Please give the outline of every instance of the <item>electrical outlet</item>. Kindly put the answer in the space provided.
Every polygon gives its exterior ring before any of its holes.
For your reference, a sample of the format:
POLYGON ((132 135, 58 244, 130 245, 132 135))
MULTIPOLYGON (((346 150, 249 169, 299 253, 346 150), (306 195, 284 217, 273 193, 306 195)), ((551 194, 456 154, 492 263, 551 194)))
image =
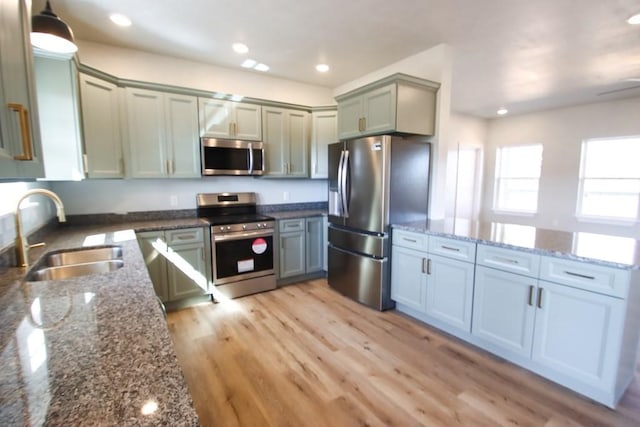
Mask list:
POLYGON ((289 193, 288 191, 284 191, 283 194, 283 199, 284 201, 288 201, 289 199, 289 193))
POLYGON ((170 204, 173 208, 174 207, 178 206, 178 197, 175 195, 171 195, 170 198, 170 204))

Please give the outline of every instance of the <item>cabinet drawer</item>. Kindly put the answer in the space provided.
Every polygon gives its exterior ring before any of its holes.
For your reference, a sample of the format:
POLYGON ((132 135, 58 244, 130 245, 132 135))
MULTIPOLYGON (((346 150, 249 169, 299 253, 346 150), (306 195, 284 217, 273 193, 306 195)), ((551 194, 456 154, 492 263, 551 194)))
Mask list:
POLYGON ((451 258, 462 260, 470 262, 475 262, 476 250, 476 243, 472 242, 431 235, 428 241, 428 250, 430 254, 436 254, 451 258))
POLYGON ((190 229, 167 230, 165 234, 168 244, 203 243, 203 236, 204 228, 188 228, 190 229))
POLYGON ((493 246, 478 244, 476 262, 477 264, 512 272, 537 278, 540 264, 540 256, 535 254, 493 246))
POLYGON ((542 256, 541 261, 540 279, 544 280, 617 297, 624 298, 627 296, 629 280, 629 271, 583 262, 544 256, 542 256))
POLYGON ((279 232, 284 232, 305 231, 305 218, 299 218, 295 219, 279 220, 279 232))
POLYGON ((429 236, 425 234, 405 231, 403 230, 394 229, 392 236, 392 244, 412 249, 415 249, 423 251, 428 251, 428 246, 429 236))

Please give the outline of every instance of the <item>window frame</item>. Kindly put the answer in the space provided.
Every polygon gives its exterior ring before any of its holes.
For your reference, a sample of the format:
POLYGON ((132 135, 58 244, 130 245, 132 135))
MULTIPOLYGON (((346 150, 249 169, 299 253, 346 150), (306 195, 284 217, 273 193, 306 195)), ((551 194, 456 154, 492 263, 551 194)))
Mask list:
POLYGON ((607 177, 585 177, 588 150, 586 148, 589 142, 596 141, 634 140, 636 139, 640 145, 640 135, 629 135, 631 136, 601 137, 584 139, 581 144, 580 159, 580 167, 578 177, 578 186, 575 215, 576 219, 581 222, 585 222, 620 225, 632 225, 640 223, 640 191, 636 194, 637 203, 636 214, 635 218, 616 216, 590 215, 582 213, 584 195, 585 181, 592 180, 604 181, 608 180, 627 181, 633 181, 640 182, 640 173, 635 177, 631 178, 607 177))
POLYGON ((501 214, 506 214, 524 216, 533 216, 537 215, 539 207, 540 181, 542 173, 542 166, 544 147, 542 143, 530 143, 526 144, 508 145, 497 147, 495 153, 496 153, 494 169, 493 196, 492 210, 496 213, 501 214), (501 171, 503 168, 503 154, 502 150, 506 149, 527 148, 530 147, 540 147, 540 169, 537 178, 527 177, 506 177, 502 176, 501 171), (537 180, 536 197, 536 202, 535 209, 531 210, 525 209, 515 209, 498 206, 500 198, 501 183, 507 181, 530 180, 537 180))

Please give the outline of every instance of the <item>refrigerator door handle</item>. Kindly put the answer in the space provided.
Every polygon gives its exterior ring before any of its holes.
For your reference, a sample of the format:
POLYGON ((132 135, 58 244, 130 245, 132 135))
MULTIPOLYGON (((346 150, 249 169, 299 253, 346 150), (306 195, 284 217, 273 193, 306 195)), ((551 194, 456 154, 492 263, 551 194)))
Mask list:
POLYGON ((345 208, 343 204, 343 194, 344 190, 342 185, 343 179, 344 170, 343 165, 345 155, 345 151, 343 149, 341 152, 340 159, 338 165, 338 196, 340 201, 339 204, 339 215, 344 217, 345 208))
POLYGON ((349 179, 349 150, 344 150, 344 158, 342 168, 343 169, 342 176, 342 203, 344 211, 344 216, 347 217, 349 216, 348 195, 348 189, 350 184, 349 179))

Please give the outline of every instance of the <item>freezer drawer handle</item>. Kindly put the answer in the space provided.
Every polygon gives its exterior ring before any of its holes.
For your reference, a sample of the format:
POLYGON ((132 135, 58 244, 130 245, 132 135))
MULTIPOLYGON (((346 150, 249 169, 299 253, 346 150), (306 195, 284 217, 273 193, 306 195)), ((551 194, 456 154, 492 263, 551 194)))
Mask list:
POLYGON ((565 274, 576 277, 590 280, 594 280, 597 279, 593 276, 586 275, 569 271, 564 271, 565 274))

